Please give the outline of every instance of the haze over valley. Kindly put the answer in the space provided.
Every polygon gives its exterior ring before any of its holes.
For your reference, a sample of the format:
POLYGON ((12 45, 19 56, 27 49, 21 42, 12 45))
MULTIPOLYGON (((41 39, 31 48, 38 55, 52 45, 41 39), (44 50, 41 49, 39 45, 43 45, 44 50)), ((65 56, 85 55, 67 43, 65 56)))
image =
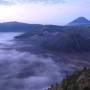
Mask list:
POLYGON ((17 22, 13 22, 1 23, 0 26, 0 66, 0 89, 3 90, 44 90, 52 84, 54 84, 58 82, 60 82, 68 75, 78 70, 80 70, 84 67, 90 67, 90 41, 90 21, 83 17, 80 17, 66 25, 67 26, 47 25, 33 24, 29 24, 17 22))
POLYGON ((0 0, 0 90, 90 90, 90 11, 90 0, 0 0))

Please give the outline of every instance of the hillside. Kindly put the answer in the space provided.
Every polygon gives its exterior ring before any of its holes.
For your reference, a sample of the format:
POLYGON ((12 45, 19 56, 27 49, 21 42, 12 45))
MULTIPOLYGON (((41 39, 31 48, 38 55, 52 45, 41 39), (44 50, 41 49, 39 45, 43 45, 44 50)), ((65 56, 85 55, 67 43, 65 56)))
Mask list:
POLYGON ((61 84, 51 85, 51 87, 47 89, 50 90, 90 90, 90 69, 87 69, 85 68, 81 71, 76 72, 70 76, 68 76, 63 80, 61 84))
POLYGON ((34 46, 35 50, 36 50, 40 48, 40 49, 47 50, 54 52, 85 52, 90 51, 90 28, 89 26, 75 27, 67 27, 51 26, 47 26, 45 27, 38 31, 39 30, 35 31, 27 32, 19 36, 15 37, 15 40, 20 41, 24 43, 27 43, 32 45, 32 49, 34 46))

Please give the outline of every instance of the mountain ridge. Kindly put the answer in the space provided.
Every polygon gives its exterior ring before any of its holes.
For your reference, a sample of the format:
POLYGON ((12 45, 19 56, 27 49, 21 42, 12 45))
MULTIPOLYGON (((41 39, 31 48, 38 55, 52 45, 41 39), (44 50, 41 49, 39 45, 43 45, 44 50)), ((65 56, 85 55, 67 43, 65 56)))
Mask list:
POLYGON ((73 26, 76 27, 81 26, 85 27, 83 26, 90 26, 90 21, 87 19, 83 17, 80 17, 72 21, 66 25, 65 26, 57 25, 48 25, 36 24, 32 24, 21 22, 14 21, 8 22, 6 22, 0 23, 0 32, 21 32, 25 31, 23 32, 27 31, 25 32, 29 31, 27 32, 34 30, 34 31, 44 29, 44 30, 49 28, 49 32, 50 31, 54 30, 52 31, 58 31, 59 30, 60 32, 61 28, 63 30, 73 28, 73 26))

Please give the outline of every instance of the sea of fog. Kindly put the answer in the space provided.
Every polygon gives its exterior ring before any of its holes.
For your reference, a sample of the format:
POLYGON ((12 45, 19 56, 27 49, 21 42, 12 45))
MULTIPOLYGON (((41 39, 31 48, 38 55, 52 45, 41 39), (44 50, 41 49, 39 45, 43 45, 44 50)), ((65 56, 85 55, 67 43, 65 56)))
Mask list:
MULTIPOLYGON (((14 41, 14 37, 19 35, 22 33, 0 33, 0 90, 45 90, 48 86, 57 82, 59 82, 65 77, 67 72, 71 72, 72 70, 71 66, 72 67, 76 67, 74 65, 68 64, 67 65, 63 63, 57 63, 53 58, 49 56, 50 57, 44 57, 41 55, 31 54, 30 52, 26 52, 20 51, 13 49, 4 49, 8 47, 8 46, 11 47, 15 43, 14 41)), ((19 44, 18 42, 17 44, 19 44)))

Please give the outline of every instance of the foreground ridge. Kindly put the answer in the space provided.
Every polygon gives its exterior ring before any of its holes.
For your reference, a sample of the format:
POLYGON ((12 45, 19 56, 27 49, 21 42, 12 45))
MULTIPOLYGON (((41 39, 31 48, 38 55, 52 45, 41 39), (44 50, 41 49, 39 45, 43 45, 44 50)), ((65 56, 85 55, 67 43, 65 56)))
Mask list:
POLYGON ((61 84, 52 85, 49 89, 48 87, 48 90, 90 90, 90 69, 84 68, 83 70, 75 72, 75 73, 70 76, 68 76, 63 80, 61 84))

